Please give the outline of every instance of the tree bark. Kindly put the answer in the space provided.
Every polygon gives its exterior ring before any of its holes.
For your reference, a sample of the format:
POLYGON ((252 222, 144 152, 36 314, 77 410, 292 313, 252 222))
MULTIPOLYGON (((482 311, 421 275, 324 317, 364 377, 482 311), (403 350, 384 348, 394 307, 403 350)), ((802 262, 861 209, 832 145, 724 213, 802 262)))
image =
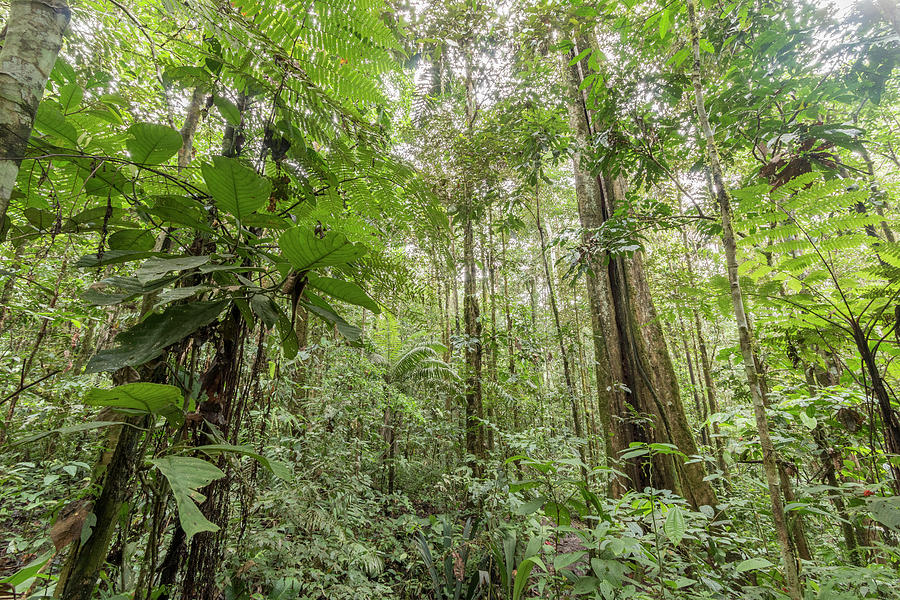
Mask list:
MULTIPOLYGON (((466 339, 465 344, 465 360, 467 368, 466 389, 466 452, 477 460, 482 456, 481 391, 482 345, 481 341, 482 329, 480 319, 476 287, 473 230, 471 216, 467 216, 464 223, 464 318, 466 339)), ((472 207, 467 194, 467 211, 472 207)), ((476 473, 478 473, 477 462, 472 464, 476 473)))
MULTIPOLYGON (((118 426, 108 437, 109 444, 112 448, 109 454, 102 455, 96 472, 102 469, 103 477, 101 490, 90 511, 96 516, 96 522, 88 539, 82 544, 73 544, 56 586, 56 597, 66 600, 89 600, 93 597, 100 570, 106 560, 109 547, 119 521, 118 516, 121 507, 131 488, 131 481, 139 462, 136 458, 139 452, 144 429, 149 423, 149 417, 130 417, 123 420, 130 425, 118 426)), ((114 384, 119 385, 139 380, 134 369, 126 368, 114 375, 114 384)))
POLYGON ((182 137, 182 145, 177 154, 178 170, 181 171, 189 165, 193 157, 193 142, 199 122, 205 94, 202 88, 198 87, 194 89, 186 114, 185 120, 180 133, 182 137))
POLYGON ((0 228, 4 222, 21 162, 27 148, 37 110, 49 77, 61 48, 63 35, 70 21, 70 9, 64 0, 11 0, 6 34, 0 54, 0 228))
MULTIPOLYGON (((581 224, 584 231, 583 243, 590 268, 587 281, 595 346, 595 361, 600 399, 599 407, 608 460, 612 462, 634 443, 670 442, 689 458, 699 453, 683 408, 676 376, 651 296, 640 251, 629 257, 607 255, 602 248, 596 248, 595 233, 625 200, 625 181, 604 176, 592 177, 581 163, 580 151, 572 157, 575 162, 575 186, 581 224)), ((717 501, 701 461, 686 461, 669 454, 656 454, 649 462, 646 457, 636 457, 620 467, 628 479, 612 478, 610 493, 619 496, 628 489, 642 490, 647 486, 672 490, 683 495, 696 508, 703 505, 715 506, 717 501)), ((576 63, 567 69, 570 95, 570 123, 581 146, 586 146, 591 136, 590 115, 579 85, 583 78, 576 63)), ((588 47, 584 41, 579 41, 579 49, 588 47)))

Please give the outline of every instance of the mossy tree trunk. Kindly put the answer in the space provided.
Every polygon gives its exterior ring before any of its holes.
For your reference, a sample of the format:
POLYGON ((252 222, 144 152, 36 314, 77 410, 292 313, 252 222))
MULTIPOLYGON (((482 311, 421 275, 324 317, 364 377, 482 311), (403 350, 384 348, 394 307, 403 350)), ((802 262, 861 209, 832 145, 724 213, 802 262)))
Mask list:
POLYGON ((25 154, 40 101, 61 47, 64 33, 69 23, 71 15, 68 5, 62 0, 11 0, 5 36, 0 53, 0 228, 4 222, 22 158, 25 154))
MULTIPOLYGON (((698 452, 680 397, 679 386, 650 292, 641 253, 637 252, 629 257, 608 255, 603 248, 598 248, 594 233, 607 222, 626 198, 623 178, 595 177, 587 172, 579 152, 573 156, 575 163, 575 186, 581 224, 584 231, 584 253, 590 268, 587 284, 594 338, 597 383, 600 396, 599 411, 604 433, 607 458, 612 463, 634 443, 670 443, 689 458, 698 452)), ((627 477, 612 479, 610 492, 617 496, 630 489, 641 490, 648 486, 672 490, 682 494, 695 507, 717 504, 715 493, 706 476, 702 462, 684 460, 668 454, 658 454, 648 460, 646 456, 634 457, 619 468, 627 477)), ((581 147, 586 147, 591 137, 591 116, 579 85, 583 79, 578 63, 567 67, 570 99, 570 124, 581 147)), ((575 53, 588 46, 584 40, 579 40, 575 53)))

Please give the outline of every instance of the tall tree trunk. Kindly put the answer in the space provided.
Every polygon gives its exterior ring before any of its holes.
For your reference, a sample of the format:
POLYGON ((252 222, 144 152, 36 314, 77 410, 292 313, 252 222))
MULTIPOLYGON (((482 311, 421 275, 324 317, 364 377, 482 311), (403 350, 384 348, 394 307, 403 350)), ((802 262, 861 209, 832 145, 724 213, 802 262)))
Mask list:
MULTIPOLYGON (((697 455, 698 451, 681 401, 678 383, 649 290, 641 253, 636 253, 631 257, 607 256, 602 249, 596 249, 594 234, 625 200, 624 180, 589 176, 579 153, 575 153, 575 186, 581 223, 585 232, 584 245, 590 268, 587 283, 595 342, 595 362, 600 395, 600 416, 606 436, 606 454, 612 462, 633 443, 667 442, 672 444, 689 457, 697 455)), ((669 489, 683 494, 694 507, 718 504, 712 486, 705 480, 706 472, 701 461, 685 461, 672 455, 655 455, 650 462, 644 457, 635 457, 620 468, 629 479, 613 478, 610 492, 619 496, 627 489, 641 490, 648 486, 669 489)), ((583 78, 577 63, 567 68, 570 98, 570 122, 581 147, 587 147, 591 138, 590 115, 579 85, 583 78)), ((588 45, 582 39, 578 45, 584 49, 588 45)))
POLYGON ((63 36, 71 17, 70 9, 64 0, 11 0, 6 28, 6 34, 0 53, 0 229, 4 223, 21 162, 27 148, 37 110, 49 77, 61 48, 63 36))
MULTIPOLYGON (((482 267, 481 286, 481 307, 486 311, 488 304, 488 278, 487 274, 488 264, 486 237, 483 233, 479 236, 480 254, 480 259, 482 267)), ((486 451, 493 449, 493 428, 489 425, 481 427, 480 432, 481 436, 480 443, 486 451)), ((496 381, 496 374, 491 365, 493 359, 492 357, 495 351, 493 345, 493 338, 491 337, 487 346, 487 356, 488 376, 492 381, 496 381)), ((482 413, 488 417, 486 421, 491 422, 492 404, 485 401, 485 397, 482 388, 482 413)), ((482 332, 485 328, 482 323, 482 332)), ((482 347, 484 350, 484 343, 482 347)))
POLYGON ((491 376, 493 380, 497 380, 497 357, 499 349, 497 343, 497 320, 495 262, 495 251, 493 231, 493 214, 492 205, 488 205, 488 260, 486 264, 489 278, 491 319, 490 358, 489 362, 491 376))
POLYGON ((516 371, 513 325, 510 307, 509 299, 508 276, 506 267, 507 261, 507 249, 506 232, 504 231, 501 235, 502 267, 502 282, 504 302, 504 312, 506 327, 506 335, 508 358, 508 371, 510 376, 515 375, 516 371))
MULTIPOLYGON (((860 356, 864 373, 868 376, 868 384, 881 416, 884 435, 885 446, 888 453, 895 456, 900 455, 900 420, 892 406, 892 399, 875 359, 875 355, 870 346, 869 339, 858 320, 854 319, 851 323, 854 341, 860 356)), ((900 494, 900 467, 891 462, 890 467, 892 475, 892 485, 896 494, 900 494)))
MULTIPOLYGON (((547 255, 548 251, 544 229, 541 216, 539 185, 536 180, 535 187, 535 207, 536 223, 539 237, 542 263, 547 283, 547 287, 551 309, 554 320, 556 334, 563 366, 564 379, 573 419, 575 436, 580 439, 584 439, 581 415, 578 405, 578 397, 572 377, 568 352, 563 334, 552 276, 547 255)), ((579 444, 579 452, 583 463, 587 464, 587 458, 583 442, 579 444)), ((581 469, 584 476, 587 472, 585 466, 581 469)))
MULTIPOLYGON (((476 459, 472 469, 476 475, 480 475, 480 466, 477 459, 483 458, 484 446, 482 391, 482 361, 483 357, 482 328, 478 303, 474 247, 473 216, 473 192, 468 181, 464 181, 463 186, 464 201, 463 242, 464 278, 464 317, 466 338, 465 349, 465 360, 467 368, 466 391, 466 451, 476 459)), ((468 133, 471 137, 476 112, 474 81, 472 71, 471 47, 467 45, 465 49, 466 120, 468 133)))
MULTIPOLYGON (((840 519, 840 525, 851 563, 858 566, 862 564, 857 534, 852 518, 848 511, 840 488, 835 465, 835 458, 841 459, 840 452, 834 449, 828 442, 826 431, 820 423, 811 433, 817 447, 817 453, 822 466, 822 478, 825 484, 832 488, 828 494, 840 519)), ((816 395, 819 384, 829 387, 837 384, 837 377, 831 377, 827 371, 819 372, 814 365, 808 365, 805 370, 806 380, 810 396, 816 395)))
MULTIPOLYGON (((691 309, 696 336, 701 369, 703 377, 708 413, 711 416, 719 412, 714 381, 712 375, 712 365, 709 358, 706 342, 698 310, 695 307, 691 309)), ((729 470, 724 458, 724 444, 722 439, 718 421, 712 421, 712 436, 715 442, 717 465, 723 475, 726 488, 730 486, 728 478, 729 470)), ((685 249, 685 261, 691 286, 695 286, 696 282, 689 250, 686 232, 682 229, 682 237, 685 249)))
POLYGON ((588 377, 587 360, 581 335, 581 322, 578 307, 578 287, 573 285, 573 306, 574 322, 576 333, 576 341, 578 354, 579 374, 586 422, 588 442, 589 465, 596 466, 599 453, 596 447, 597 429, 594 411, 589 400, 591 396, 591 391, 587 381, 588 377))
MULTIPOLYGON (((460 324, 460 306, 459 295, 458 272, 458 256, 456 248, 455 235, 453 231, 453 221, 451 221, 451 229, 449 237, 450 241, 450 259, 449 270, 450 281, 452 288, 453 334, 458 337, 461 333, 460 324)), ((451 344, 450 356, 452 357, 453 349, 453 345, 451 344)))
POLYGON ((56 597, 66 600, 89 600, 93 598, 100 570, 107 559, 107 553, 118 523, 120 510, 132 487, 132 478, 139 462, 133 459, 140 451, 143 428, 149 424, 148 417, 129 417, 122 420, 129 425, 119 427, 116 435, 110 439, 115 448, 109 461, 100 494, 94 502, 90 512, 97 518, 88 540, 84 544, 74 543, 70 554, 60 574, 56 589, 56 597))
POLYGON ((713 133, 707 116, 701 79, 700 38, 697 17, 696 0, 687 1, 693 59, 693 66, 691 74, 694 90, 694 101, 701 132, 705 141, 709 165, 715 188, 722 221, 722 235, 733 307, 747 382, 750 389, 763 458, 763 463, 777 537, 782 558, 785 581, 788 592, 793 600, 800 600, 803 596, 798 570, 798 563, 790 542, 784 511, 775 450, 770 436, 764 397, 760 385, 751 333, 745 310, 738 274, 735 237, 732 221, 731 197, 725 182, 713 133))
MULTIPOLYGON (((471 217, 467 216, 464 223, 464 296, 465 348, 465 359, 467 368, 466 389, 466 451, 476 459, 482 457, 481 438, 482 440, 481 405, 482 329, 480 319, 476 287, 473 230, 471 217)), ((467 210, 471 209, 471 200, 467 200, 467 210)))
POLYGON ((705 423, 707 416, 704 405, 700 400, 699 393, 700 386, 695 374, 694 363, 694 358, 691 347, 688 343, 688 336, 680 312, 677 314, 677 320, 680 333, 680 338, 685 357, 691 389, 691 395, 697 415, 697 419, 704 425, 701 428, 701 443, 708 446, 710 443, 707 427, 705 423))

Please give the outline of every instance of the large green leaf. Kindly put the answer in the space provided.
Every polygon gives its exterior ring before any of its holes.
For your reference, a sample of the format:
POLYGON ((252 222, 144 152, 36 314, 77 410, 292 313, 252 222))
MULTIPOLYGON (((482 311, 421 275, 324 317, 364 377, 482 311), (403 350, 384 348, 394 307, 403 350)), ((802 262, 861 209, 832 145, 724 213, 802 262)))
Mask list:
POLYGON ((170 271, 183 271, 192 269, 203 265, 209 262, 210 256, 182 256, 180 257, 152 257, 147 259, 136 271, 135 276, 140 282, 145 284, 160 278, 170 271))
POLYGON ((273 584, 272 589, 265 600, 291 600, 300 597, 300 593, 303 586, 298 580, 292 577, 285 577, 277 579, 273 584))
POLYGON ((306 271, 314 267, 340 265, 355 260, 366 253, 367 249, 364 245, 351 243, 342 233, 328 232, 321 238, 309 227, 295 227, 283 233, 279 238, 279 245, 284 255, 297 271, 306 271))
POLYGON ((329 304, 319 297, 312 293, 307 289, 304 293, 304 297, 300 302, 306 309, 315 314, 329 323, 335 325, 342 336, 352 343, 358 343, 362 337, 362 330, 359 328, 350 324, 333 309, 329 304))
POLYGON ((99 254, 88 254, 81 257, 75 262, 75 267, 80 268, 93 268, 113 264, 128 262, 145 258, 156 255, 152 252, 123 250, 109 250, 99 254))
POLYGON ((180 133, 174 129, 165 125, 150 123, 136 123, 130 127, 128 131, 133 137, 126 140, 126 146, 133 161, 138 164, 155 165, 161 164, 176 154, 182 146, 183 141, 180 133))
POLYGON ((5 578, 0 579, 0 583, 4 587, 8 586, 14 594, 10 597, 18 597, 18 594, 25 594, 34 578, 40 574, 46 563, 52 559, 55 553, 51 551, 49 551, 34 559, 17 572, 5 578))
POLYGON ((512 600, 518 600, 521 598, 526 586, 528 579, 533 568, 541 560, 536 556, 527 558, 520 563, 516 571, 512 600))
POLYGON ((283 351, 285 358, 292 359, 296 356, 299 350, 299 340, 290 318, 278 306, 273 303, 274 307, 277 311, 277 331, 278 339, 283 351))
MULTIPOLYGON (((83 180, 85 193, 92 196, 99 196, 105 198, 109 196, 118 196, 124 194, 132 195, 134 191, 134 185, 116 166, 108 162, 97 163, 95 159, 77 158, 70 161, 76 171, 79 178, 83 180)), ((101 211, 101 218, 106 214, 106 206, 99 206, 92 209, 101 211)), ((114 211, 121 210, 114 207, 114 211)))
POLYGON ((376 302, 371 299, 361 287, 354 283, 329 277, 323 277, 310 274, 307 276, 309 284, 333 297, 346 302, 364 307, 370 310, 376 314, 380 313, 380 309, 376 302))
POLYGON ((763 557, 756 557, 744 560, 737 565, 736 570, 737 573, 743 573, 750 570, 767 569, 774 566, 772 562, 763 557))
POLYGON ((213 99, 214 104, 219 110, 220 114, 224 117, 226 121, 232 125, 239 125, 241 116, 239 108, 232 102, 223 96, 215 95, 213 99))
POLYGON ((42 133, 50 135, 60 140, 64 140, 73 144, 77 144, 78 132, 72 124, 59 109, 43 101, 39 106, 35 117, 34 128, 42 133))
POLYGON ((673 506, 668 511, 664 525, 664 530, 666 534, 676 547, 684 537, 686 530, 686 524, 683 512, 679 506, 673 506))
POLYGON ((261 318, 266 327, 271 328, 277 323, 280 317, 284 317, 283 313, 274 301, 268 296, 264 294, 254 294, 250 299, 250 305, 253 312, 261 318))
POLYGON ((116 336, 117 347, 98 352, 87 365, 85 372, 90 373, 116 370, 125 366, 138 366, 160 355, 166 347, 179 341, 185 337, 216 319, 228 303, 227 299, 219 301, 207 301, 171 306, 162 313, 154 313, 132 328, 116 336))
POLYGON ((124 229, 111 234, 108 239, 108 244, 110 249, 119 250, 146 251, 152 251, 155 244, 155 237, 150 230, 142 229, 124 229))
POLYGON ((76 83, 69 83, 61 88, 59 94, 59 100, 60 106, 64 113, 69 113, 77 110, 81 104, 83 97, 83 90, 81 86, 76 83))
POLYGON ((888 497, 886 498, 876 498, 869 501, 868 506, 873 518, 884 525, 896 531, 900 532, 900 497, 888 497))
POLYGON ((56 215, 49 211, 40 209, 33 207, 26 207, 23 213, 29 223, 37 229, 44 231, 47 231, 54 227, 56 220, 56 215))
POLYGON ((156 197, 152 208, 146 209, 146 211, 160 219, 165 223, 180 226, 185 226, 208 233, 213 234, 214 230, 208 224, 209 218, 208 213, 200 203, 190 198, 174 195, 162 195, 156 197))
POLYGON ((513 512, 518 515, 529 515, 542 508, 547 501, 547 498, 543 496, 539 496, 539 497, 525 502, 514 510, 513 512))
POLYGON ((110 389, 92 389, 86 394, 84 404, 94 406, 104 406, 164 416, 170 424, 179 425, 183 422, 184 418, 182 406, 183 400, 181 391, 176 386, 144 382, 138 382, 114 387, 110 389))
POLYGON ((204 180, 211 195, 219 208, 233 215, 239 220, 264 206, 271 194, 271 182, 267 179, 258 175, 253 169, 245 166, 235 159, 223 157, 213 157, 213 164, 203 164, 201 168, 204 180))
POLYGON ((206 531, 211 532, 219 531, 219 527, 207 519, 196 504, 205 501, 205 497, 198 490, 215 480, 224 477, 224 473, 214 465, 202 459, 187 457, 167 456, 159 459, 151 460, 152 464, 165 476, 171 488, 178 510, 179 519, 188 541, 197 533, 206 531))

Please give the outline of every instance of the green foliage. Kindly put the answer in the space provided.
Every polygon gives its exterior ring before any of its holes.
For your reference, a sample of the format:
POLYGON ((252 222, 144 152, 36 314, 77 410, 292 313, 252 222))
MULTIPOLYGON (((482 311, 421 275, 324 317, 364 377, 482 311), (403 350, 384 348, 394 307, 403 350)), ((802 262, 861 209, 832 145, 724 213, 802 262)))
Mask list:
POLYGON ((312 275, 307 275, 308 284, 322 291, 337 299, 366 308, 376 314, 380 313, 380 307, 359 286, 351 282, 328 277, 324 277, 312 275))
POLYGON ((214 532, 219 530, 218 526, 207 519, 200 510, 197 505, 207 498, 197 490, 216 480, 225 477, 225 473, 215 466, 205 460, 188 457, 169 456, 151 460, 151 464, 158 469, 168 482, 178 508, 179 521, 188 541, 196 534, 202 532, 214 532))
POLYGON ((146 413, 165 417, 167 421, 176 426, 182 424, 184 419, 181 392, 176 386, 150 383, 134 383, 117 386, 109 390, 99 389, 90 390, 84 400, 84 404, 92 406, 108 406, 124 412, 146 413))
POLYGON ((116 337, 117 348, 99 351, 86 366, 86 373, 116 370, 124 366, 134 366, 143 364, 160 355, 166 347, 181 340, 201 327, 208 324, 218 317, 227 304, 224 300, 198 302, 182 305, 173 305, 162 312, 151 314, 136 326, 116 337))
MULTIPOLYGON (((100 599, 186 597, 190 578, 205 579, 203 597, 338 599, 783 599, 784 584, 771 509, 763 494, 762 454, 736 338, 714 186, 707 181, 708 150, 696 127, 686 2, 511 3, 272 2, 264 0, 104 3, 88 0, 73 8, 73 23, 39 109, 2 228, 0 393, 0 582, 29 597, 51 595, 66 554, 94 543, 105 524, 113 527, 92 594, 100 599), (663 472, 684 468, 675 458, 703 463, 719 503, 695 509, 673 489, 629 489, 620 461, 645 460, 663 472), (628 403, 672 363, 685 423, 657 420, 628 403), (584 184, 598 178, 628 188, 620 205, 600 207, 601 227, 583 227, 584 184), (621 382, 602 367, 630 361, 630 349, 611 342, 630 326, 635 345, 656 348, 651 360, 621 382), (98 523, 94 510, 110 480, 128 491, 109 523, 98 523), (658 436, 675 424, 697 440, 697 455, 688 457, 658 436), (620 456, 605 456, 614 423, 641 433, 620 456), (533 223, 538 199, 552 265, 546 282, 533 223), (560 342, 545 293, 549 282, 557 292, 560 342), (620 331, 604 327, 612 313, 628 313, 620 331), (471 357, 480 349, 482 374, 476 381, 471 357), (475 333, 463 329, 467 314, 477 314, 475 333), (646 275, 651 289, 629 287, 646 275), (572 359, 563 370, 559 343, 572 359), (474 431, 478 457, 465 444, 474 431), (587 133, 572 125, 587 116, 587 133)), ((897 411, 900 245, 891 240, 898 223, 896 34, 881 13, 828 11, 812 2, 699 1, 700 84, 733 197, 740 277, 769 402, 767 417, 785 484, 787 521, 803 528, 812 556, 801 564, 807 599, 897 598, 897 458, 886 433, 897 411), (873 395, 872 373, 885 383, 886 396, 873 395)))
POLYGON ((152 123, 136 123, 130 127, 128 131, 133 137, 125 141, 131 160, 138 165, 158 165, 167 161, 182 147, 182 139, 180 133, 169 127, 152 123))
POLYGON ((255 171, 243 165, 235 159, 217 156, 213 158, 213 165, 207 164, 202 165, 203 177, 209 191, 218 207, 232 215, 239 221, 263 207, 269 199, 272 187, 271 181, 258 175, 255 171))
POLYGON ((329 232, 320 235, 310 229, 297 227, 289 230, 280 235, 278 243, 285 256, 290 262, 294 269, 303 272, 316 267, 340 265, 353 261, 363 255, 367 250, 364 245, 351 243, 344 234, 329 232))

